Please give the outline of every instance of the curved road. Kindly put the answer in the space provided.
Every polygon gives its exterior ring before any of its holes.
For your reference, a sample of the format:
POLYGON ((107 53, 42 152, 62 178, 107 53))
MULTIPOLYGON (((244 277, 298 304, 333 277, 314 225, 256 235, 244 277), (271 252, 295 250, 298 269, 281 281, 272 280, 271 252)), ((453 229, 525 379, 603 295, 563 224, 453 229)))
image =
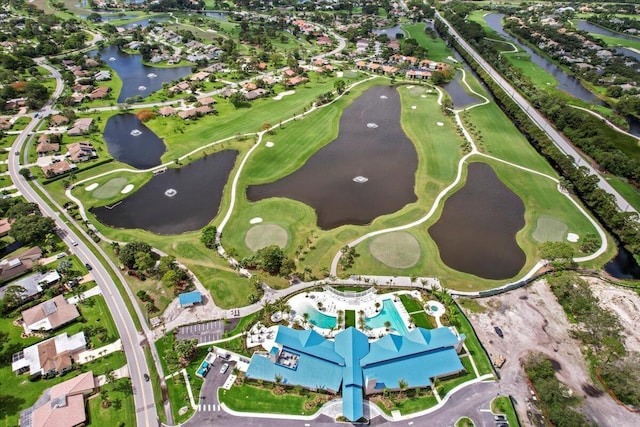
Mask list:
MULTIPOLYGON (((158 425, 157 415, 151 382, 143 381, 144 374, 149 373, 144 353, 141 345, 145 338, 144 334, 139 333, 121 295, 109 274, 108 270, 94 254, 91 250, 67 224, 73 221, 62 209, 55 211, 19 173, 20 167, 20 159, 19 154, 24 144, 39 123, 35 117, 18 137, 13 146, 8 160, 9 172, 13 183, 28 201, 37 203, 44 215, 52 217, 55 221, 62 239, 81 260, 93 266, 92 275, 100 288, 113 318, 122 341, 132 382, 137 423, 137 427, 149 427, 158 425)), ((55 69, 43 63, 42 59, 37 59, 38 64, 51 72, 56 79, 57 84, 53 96, 41 110, 42 118, 51 114, 53 105, 63 89, 63 83, 60 73, 55 69)))
POLYGON ((577 165, 588 169, 589 173, 598 177, 598 185, 601 189, 614 196, 617 205, 620 211, 636 212, 626 199, 611 186, 596 169, 591 166, 588 162, 584 161, 573 145, 551 125, 547 121, 545 117, 540 113, 504 78, 481 56, 466 42, 450 24, 449 22, 436 11, 435 16, 443 22, 448 27, 448 31, 465 51, 470 54, 473 58, 491 77, 505 92, 511 94, 511 97, 518 105, 554 143, 562 152, 573 158, 577 165))

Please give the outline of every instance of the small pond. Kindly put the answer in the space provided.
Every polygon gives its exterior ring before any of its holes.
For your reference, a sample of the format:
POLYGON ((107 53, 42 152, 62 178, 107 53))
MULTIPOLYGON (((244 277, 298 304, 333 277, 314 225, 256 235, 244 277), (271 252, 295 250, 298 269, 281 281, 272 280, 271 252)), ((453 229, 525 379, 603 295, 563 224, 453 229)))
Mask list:
MULTIPOLYGON (((395 212, 417 199, 414 190, 414 181, 418 163, 415 147, 405 134, 400 124, 400 100, 398 92, 390 87, 377 86, 368 90, 345 109, 339 123, 339 134, 337 138, 314 154, 301 168, 290 175, 272 183, 247 187, 247 197, 251 202, 274 197, 284 197, 300 201, 314 208, 318 217, 318 226, 325 230, 347 224, 362 225, 371 223, 377 217, 395 212)), ((284 143, 297 143, 293 140, 284 143)))
POLYGON ((167 149, 163 140, 147 127, 133 114, 119 114, 109 118, 106 124, 103 136, 107 144, 108 150, 111 155, 114 159, 127 164, 138 169, 147 169, 161 164, 161 157, 167 149))
POLYGON ((237 157, 237 151, 227 150, 203 158, 179 169, 169 169, 165 172, 155 176, 135 193, 110 207, 96 208, 89 210, 103 223, 116 228, 143 229, 159 234, 176 234, 198 230, 205 226, 212 220, 219 210, 224 187, 237 157))
POLYGON ((149 26, 150 22, 160 23, 164 21, 168 21, 169 17, 167 16, 157 16, 155 17, 147 18, 124 24, 124 25, 121 26, 128 29, 138 27, 143 28, 147 28, 145 27, 149 26))
POLYGON ((640 267, 636 261, 632 253, 626 249, 618 242, 616 242, 618 251, 614 258, 604 266, 605 271, 612 276, 618 279, 624 279, 629 280, 636 279, 640 279, 640 267))
POLYGON ((99 53, 106 64, 115 70, 120 78, 123 82, 123 86, 117 102, 122 103, 128 98, 134 97, 138 95, 145 97, 162 88, 163 83, 181 79, 191 73, 191 67, 184 66, 169 68, 152 67, 142 64, 142 55, 138 54, 128 54, 121 51, 116 45, 112 45, 97 51, 92 51, 91 54, 99 53))
MULTIPOLYGON (((461 81, 462 73, 457 71, 455 78, 441 87, 448 93, 452 100, 455 108, 462 108, 474 104, 476 104, 482 101, 480 98, 472 94, 466 92, 461 81)), ((467 74, 471 71, 466 70, 467 74)))
POLYGON ((438 246, 442 261, 451 268, 487 279, 501 280, 514 277, 524 266, 526 259, 525 254, 516 241, 516 233, 524 227, 524 205, 520 198, 502 183, 492 168, 485 163, 471 163, 468 168, 468 176, 464 187, 451 196, 445 203, 442 214, 438 222, 429 228, 429 233, 438 246))
POLYGON ((399 34, 402 38, 405 34, 400 25, 396 25, 396 26, 388 28, 374 29, 371 31, 377 35, 385 34, 387 35, 389 39, 396 39, 398 34, 399 34))

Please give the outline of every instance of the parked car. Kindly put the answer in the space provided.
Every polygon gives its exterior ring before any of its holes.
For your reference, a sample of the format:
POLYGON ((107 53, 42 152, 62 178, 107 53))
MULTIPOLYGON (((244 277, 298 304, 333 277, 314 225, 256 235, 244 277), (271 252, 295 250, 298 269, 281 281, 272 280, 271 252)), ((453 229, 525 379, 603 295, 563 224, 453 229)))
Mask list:
POLYGON ((88 271, 91 271, 92 270, 92 266, 88 263, 85 263, 85 267, 86 267, 88 271))
POLYGON ((504 336, 503 332, 500 327, 496 326, 495 325, 494 329, 496 333, 500 338, 504 338, 504 336))
POLYGON ((225 374, 229 367, 229 365, 230 364, 226 363, 221 367, 220 372, 220 374, 225 374))
POLYGON ((503 414, 498 414, 494 416, 495 421, 507 421, 507 419, 505 415, 503 414))
POLYGON ((65 252, 61 252, 63 253, 60 253, 56 255, 56 259, 60 259, 66 257, 67 255, 67 253, 65 252))
POLYGON ((74 246, 78 246, 78 244, 75 240, 71 240, 71 244, 74 246))
POLYGON ((143 376, 145 381, 148 382, 150 379, 149 375, 146 372, 143 376))

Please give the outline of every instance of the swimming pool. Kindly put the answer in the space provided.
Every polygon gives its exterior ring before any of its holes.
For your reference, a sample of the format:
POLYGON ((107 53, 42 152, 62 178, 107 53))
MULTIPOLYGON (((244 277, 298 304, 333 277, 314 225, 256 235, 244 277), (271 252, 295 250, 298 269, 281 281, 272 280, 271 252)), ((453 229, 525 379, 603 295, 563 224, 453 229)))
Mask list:
POLYGON ((331 329, 336 327, 336 317, 327 315, 321 312, 314 307, 309 303, 302 311, 302 313, 306 312, 309 316, 309 322, 315 326, 325 329, 331 329))
POLYGON ((375 316, 371 318, 366 318, 365 323, 367 328, 386 328, 385 322, 390 322, 392 330, 400 334, 404 335, 409 332, 405 324, 395 306, 390 299, 385 299, 383 302, 382 310, 375 316))

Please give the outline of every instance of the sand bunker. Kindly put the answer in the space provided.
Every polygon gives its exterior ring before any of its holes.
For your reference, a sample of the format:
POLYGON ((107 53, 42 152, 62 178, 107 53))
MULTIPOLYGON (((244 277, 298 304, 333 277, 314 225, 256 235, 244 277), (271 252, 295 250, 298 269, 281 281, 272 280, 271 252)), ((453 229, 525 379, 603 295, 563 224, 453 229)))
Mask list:
POLYGON ((410 85, 405 88, 410 89, 411 89, 415 87, 416 86, 410 85))
POLYGON ((273 100, 280 100, 285 96, 287 96, 295 94, 295 90, 289 90, 287 91, 281 92, 281 93, 274 97, 273 96, 273 100))
POLYGON ((567 241, 574 243, 578 241, 580 236, 574 233, 568 233, 567 237, 567 241))
POLYGON ((442 122, 437 122, 436 125, 440 127, 444 126, 444 123, 442 122))
POLYGON ((266 142, 265 146, 268 148, 272 148, 275 144, 274 143, 269 141, 270 142, 266 142))
POLYGON ((415 110, 416 108, 417 110, 417 106, 413 105, 412 107, 411 105, 411 109, 415 110))
POLYGON ((129 184, 125 186, 121 191, 122 194, 126 194, 132 191, 134 187, 134 185, 133 184, 129 184))
POLYGON ((93 183, 89 185, 84 189, 87 191, 92 191, 98 187, 100 185, 97 183, 93 183))
POLYGON ((344 73, 341 71, 337 71, 336 74, 337 77, 339 78, 343 77, 344 73))
POLYGON ((264 220, 260 217, 254 217, 248 222, 251 224, 257 224, 262 222, 264 220))

